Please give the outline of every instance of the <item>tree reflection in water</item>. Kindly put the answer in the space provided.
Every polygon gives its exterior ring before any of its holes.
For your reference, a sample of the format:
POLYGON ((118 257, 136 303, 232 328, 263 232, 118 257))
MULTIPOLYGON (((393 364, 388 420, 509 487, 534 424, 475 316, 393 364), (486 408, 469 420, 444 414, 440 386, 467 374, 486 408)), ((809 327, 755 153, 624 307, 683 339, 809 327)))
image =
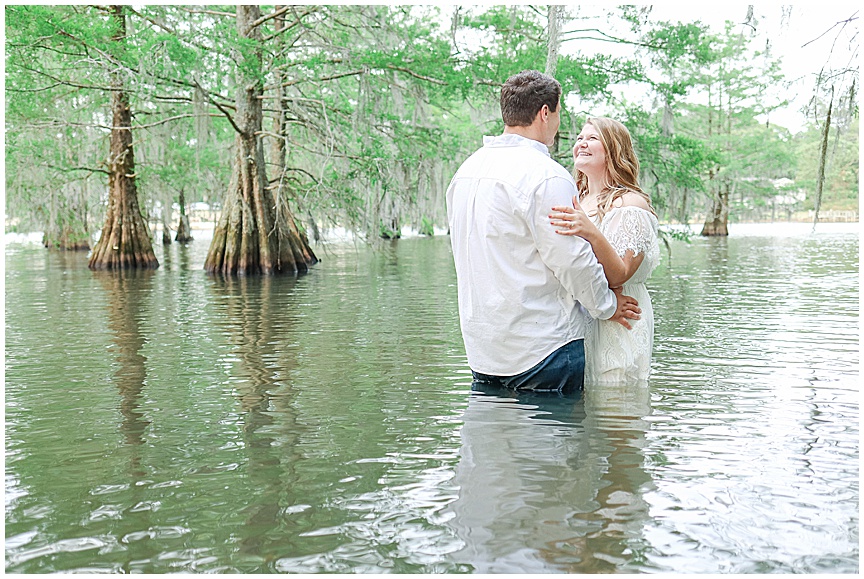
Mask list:
POLYGON ((298 364, 291 349, 284 344, 296 322, 297 311, 285 298, 292 292, 296 279, 288 276, 215 276, 211 288, 218 297, 215 301, 224 307, 223 315, 228 336, 234 347, 235 361, 231 373, 235 394, 238 401, 246 460, 245 470, 254 493, 240 510, 246 523, 237 529, 239 552, 251 560, 266 559, 272 564, 273 552, 292 551, 291 538, 293 533, 284 533, 285 527, 291 525, 291 519, 284 516, 282 501, 287 497, 297 477, 296 467, 301 457, 296 445, 301 430, 294 404, 297 391, 288 377, 298 364))
POLYGON ((125 442, 120 451, 128 454, 128 493, 122 517, 113 532, 125 543, 130 555, 121 565, 123 572, 154 573, 156 568, 152 563, 153 547, 149 542, 135 539, 147 535, 157 524, 152 513, 155 506, 150 500, 145 484, 153 469, 142 457, 146 441, 145 435, 152 422, 146 418, 142 403, 147 376, 146 357, 141 353, 148 341, 146 330, 141 327, 151 306, 154 270, 126 270, 93 272, 105 290, 108 311, 107 326, 113 332, 118 368, 113 377, 119 394, 119 411, 122 417, 119 428, 125 442))
POLYGON ((458 498, 449 508, 453 516, 450 523, 465 545, 453 558, 483 573, 522 573, 558 571, 572 573, 614 572, 623 570, 631 559, 639 556, 641 530, 649 515, 642 494, 651 484, 651 476, 645 472, 642 450, 650 407, 648 388, 643 384, 598 387, 588 393, 565 396, 504 391, 472 393, 464 418, 460 459, 454 482, 460 487, 458 498))
POLYGON ((141 326, 152 290, 153 270, 129 270, 94 272, 104 289, 108 306, 108 327, 113 332, 118 366, 114 379, 120 398, 119 408, 122 419, 120 427, 126 446, 130 453, 130 474, 137 479, 143 478, 147 473, 142 469, 139 448, 144 442, 144 435, 151 422, 145 418, 140 406, 147 375, 146 364, 147 358, 141 352, 147 342, 141 326))

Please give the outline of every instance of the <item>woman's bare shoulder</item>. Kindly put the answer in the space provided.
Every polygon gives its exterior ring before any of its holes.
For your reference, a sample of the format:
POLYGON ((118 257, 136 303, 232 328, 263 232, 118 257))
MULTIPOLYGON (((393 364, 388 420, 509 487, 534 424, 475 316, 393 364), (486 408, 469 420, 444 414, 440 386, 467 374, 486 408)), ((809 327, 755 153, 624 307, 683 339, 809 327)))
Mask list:
POLYGON ((647 211, 651 211, 650 205, 643 195, 633 191, 628 191, 618 198, 620 202, 620 207, 637 207, 647 211))

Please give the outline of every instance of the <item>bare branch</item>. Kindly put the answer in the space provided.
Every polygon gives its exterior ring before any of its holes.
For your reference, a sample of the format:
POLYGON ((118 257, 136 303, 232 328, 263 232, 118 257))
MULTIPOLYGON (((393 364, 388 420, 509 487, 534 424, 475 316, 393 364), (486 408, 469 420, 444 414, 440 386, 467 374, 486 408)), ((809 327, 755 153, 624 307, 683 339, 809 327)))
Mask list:
POLYGON ((599 29, 595 28, 589 28, 587 29, 576 29, 565 32, 561 34, 562 42, 574 40, 590 40, 632 45, 655 49, 662 49, 661 45, 645 43, 644 42, 628 40, 610 35, 599 29), (601 36, 600 38, 593 36, 577 36, 569 38, 564 38, 565 36, 579 34, 581 33, 595 33, 601 36))
POLYGON ((438 79, 428 77, 418 74, 411 70, 406 68, 388 64, 387 67, 389 69, 400 71, 410 75, 418 79, 426 81, 434 84, 446 86, 447 83, 438 79))
POLYGON ((290 25, 287 25, 273 33, 270 34, 263 37, 262 40, 264 42, 268 41, 282 34, 287 31, 292 29, 300 24, 302 18, 317 11, 317 6, 307 10, 298 16, 296 18, 290 25))
MULTIPOLYGON (((320 82, 327 81, 349 76, 353 76, 365 73, 363 69, 356 70, 319 78, 320 79, 309 80, 309 82, 320 82)), ((283 88, 295 85, 309 79, 298 79, 286 82, 281 85, 283 88)), ((274 88, 276 87, 265 87, 265 90, 274 88)))
MULTIPOLYGON (((23 128, 41 129, 62 126, 88 128, 94 128, 108 130, 133 130, 146 129, 163 124, 184 118, 196 117, 194 113, 185 113, 143 125, 134 125, 130 127, 121 126, 117 127, 113 126, 94 123, 84 123, 74 122, 63 119, 49 118, 43 123, 34 123, 23 125, 23 128)), ((223 115, 215 113, 210 113, 206 116, 219 117, 220 119, 223 115)))
POLYGON ((317 183, 318 181, 317 177, 309 172, 305 170, 300 168, 286 167, 285 172, 291 171, 304 173, 307 175, 317 183))
POLYGON ((293 7, 292 5, 287 5, 272 13, 263 16, 258 19, 251 24, 250 28, 255 28, 272 19, 282 15, 293 7))
POLYGON ((45 163, 42 166, 62 172, 83 171, 87 171, 91 173, 102 173, 107 175, 111 175, 109 171, 103 169, 88 167, 63 167, 45 163))
MULTIPOLYGON (((170 117, 151 123, 144 125, 138 125, 132 127, 135 129, 145 129, 149 128, 170 122, 181 119, 186 118, 196 117, 197 115, 193 113, 186 113, 177 115, 170 117)), ((212 116, 221 116, 214 113, 213 112, 212 116)))
MULTIPOLYGON (((55 82, 55 84, 50 86, 36 89, 16 89, 7 87, 6 91, 13 92, 35 92, 44 90, 48 90, 57 86, 66 86, 79 89, 97 90, 110 92, 117 90, 116 87, 93 85, 86 85, 72 82, 67 80, 61 79, 46 72, 31 68, 27 66, 18 64, 21 68, 45 77, 55 82)), ((169 102, 191 102, 190 97, 176 96, 151 95, 151 99, 169 102)), ((191 86, 186 83, 169 79, 162 79, 183 86, 191 86)), ((234 108, 230 105, 223 105, 227 108, 234 108)), ((190 85, 193 87, 198 85, 190 85)))
MULTIPOLYGON (((310 178, 316 183, 320 183, 317 177, 306 170, 301 168, 286 167, 283 171, 286 173, 290 171, 302 173, 306 175, 310 178)), ((281 185, 271 185, 266 188, 273 190, 278 189, 281 185)), ((281 178, 271 180, 271 183, 277 183, 281 181, 281 178)))
MULTIPOLYGON (((58 82, 54 84, 49 86, 37 88, 29 89, 18 89, 6 87, 6 91, 11 92, 18 92, 22 93, 29 92, 39 92, 52 89, 58 86, 64 86, 64 83, 58 82)), ((80 86, 75 88, 81 88, 80 86)))
POLYGON ((149 22, 155 26, 171 34, 176 36, 178 34, 173 29, 155 19, 145 15, 137 11, 130 6, 126 8, 130 13, 134 14, 143 19, 149 22))
POLYGON ((837 22, 828 29, 821 34, 816 38, 802 45, 802 48, 820 39, 827 34, 836 27, 840 25, 844 26, 849 23, 853 21, 858 19, 857 14, 857 10, 853 15, 846 19, 837 22))
POLYGON ((199 10, 182 7, 182 9, 189 13, 194 14, 206 14, 220 16, 224 16, 229 17, 236 18, 236 14, 232 13, 216 11, 212 10, 199 10))
POLYGON ((81 58, 89 56, 86 52, 70 52, 58 49, 54 47, 41 44, 43 41, 50 40, 55 35, 40 38, 28 43, 18 44, 20 43, 7 42, 7 47, 12 48, 39 48, 43 50, 54 52, 61 55, 77 57, 81 57, 81 58))
MULTIPOLYGON (((22 64, 17 65, 23 69, 45 77, 55 82, 60 85, 83 89, 89 89, 107 91, 117 90, 113 87, 109 87, 96 85, 84 85, 61 79, 43 71, 32 68, 22 64)), ((7 88, 9 91, 15 90, 7 88)), ((23 91, 15 91, 19 93, 23 91)))
POLYGON ((857 72, 857 69, 853 68, 847 68, 836 71, 832 71, 832 74, 823 77, 819 76, 822 83, 844 76, 845 74, 857 72))
POLYGON ((285 140, 286 138, 285 136, 274 133, 267 131, 261 130, 263 131, 257 131, 254 133, 255 135, 266 136, 277 139, 278 140, 285 140))
POLYGON ((237 133, 242 134, 243 132, 238 126, 229 112, 224 108, 216 101, 211 97, 210 92, 205 90, 200 84, 197 80, 193 80, 195 86, 204 93, 208 101, 219 109, 228 120, 237 133))

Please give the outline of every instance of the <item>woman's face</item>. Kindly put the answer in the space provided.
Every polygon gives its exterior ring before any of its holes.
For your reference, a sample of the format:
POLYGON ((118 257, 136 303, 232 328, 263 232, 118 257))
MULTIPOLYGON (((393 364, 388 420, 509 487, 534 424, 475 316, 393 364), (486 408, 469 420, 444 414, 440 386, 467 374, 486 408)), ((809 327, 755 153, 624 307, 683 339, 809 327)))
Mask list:
POLYGON ((573 150, 575 168, 589 175, 594 174, 601 174, 605 171, 606 163, 606 151, 600 139, 600 134, 592 124, 586 124, 576 139, 576 144, 573 150))

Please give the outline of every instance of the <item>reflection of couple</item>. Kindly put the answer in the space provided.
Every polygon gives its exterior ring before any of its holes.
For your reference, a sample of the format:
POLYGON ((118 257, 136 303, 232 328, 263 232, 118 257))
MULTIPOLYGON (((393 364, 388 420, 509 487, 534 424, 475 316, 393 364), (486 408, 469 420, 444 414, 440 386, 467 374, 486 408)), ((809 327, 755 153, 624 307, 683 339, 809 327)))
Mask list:
POLYGON ((448 218, 457 277, 460 320, 468 361, 476 384, 520 390, 569 392, 582 389, 583 384, 643 380, 648 378, 653 337, 653 315, 645 282, 658 261, 657 222, 648 197, 638 186, 638 164, 627 128, 611 119, 590 119, 578 137, 574 153, 576 180, 550 157, 547 146, 552 144, 560 123, 561 84, 538 71, 525 71, 506 80, 501 92, 501 109, 505 127, 503 135, 485 138, 484 146, 463 163, 447 190, 448 218))
POLYGON ((469 399, 462 423, 460 458, 454 472, 453 484, 458 488, 458 497, 443 510, 448 526, 463 544, 448 556, 456 562, 470 565, 475 573, 588 573, 627 572, 646 542, 644 529, 649 516, 645 495, 654 485, 644 465, 647 423, 643 418, 651 412, 648 389, 624 383, 586 389, 584 396, 521 392, 473 394, 469 399))

